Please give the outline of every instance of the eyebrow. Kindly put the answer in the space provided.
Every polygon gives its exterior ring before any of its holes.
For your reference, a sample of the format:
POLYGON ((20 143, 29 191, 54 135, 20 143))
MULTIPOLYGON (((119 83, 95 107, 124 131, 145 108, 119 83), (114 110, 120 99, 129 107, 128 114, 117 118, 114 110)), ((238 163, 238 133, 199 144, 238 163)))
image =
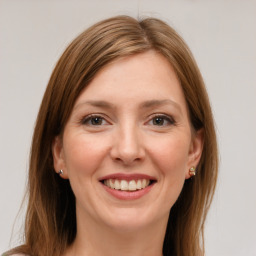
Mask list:
POLYGON ((75 106, 75 108, 77 108, 82 105, 89 105, 97 107, 111 109, 115 108, 113 104, 105 101, 99 100, 90 100, 88 101, 82 102, 75 106))
MULTIPOLYGON (((171 105, 173 106, 180 111, 181 111, 181 108, 179 104, 174 101, 170 99, 165 99, 161 100, 149 100, 141 103, 140 106, 142 108, 149 108, 161 106, 166 105, 171 105)), ((75 108, 77 108, 82 105, 89 105, 97 107, 109 109, 112 109, 117 108, 111 103, 106 101, 100 100, 91 100, 83 102, 82 102, 75 106, 75 108)))
POLYGON ((181 108, 179 104, 174 101, 170 99, 164 99, 162 100, 151 100, 143 102, 141 105, 142 108, 148 108, 160 106, 165 105, 171 105, 173 106, 181 112, 181 108))

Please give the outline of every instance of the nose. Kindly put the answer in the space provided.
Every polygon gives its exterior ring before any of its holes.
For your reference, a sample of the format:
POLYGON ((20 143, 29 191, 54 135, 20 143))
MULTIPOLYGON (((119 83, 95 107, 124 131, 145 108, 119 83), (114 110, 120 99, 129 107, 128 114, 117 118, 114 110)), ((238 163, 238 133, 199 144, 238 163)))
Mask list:
POLYGON ((127 125, 125 126, 120 126, 116 131, 114 135, 113 142, 110 154, 111 154, 111 158, 115 161, 119 162, 127 166, 133 164, 137 162, 141 162, 145 157, 145 150, 143 144, 143 140, 140 133, 139 128, 134 125, 127 125))

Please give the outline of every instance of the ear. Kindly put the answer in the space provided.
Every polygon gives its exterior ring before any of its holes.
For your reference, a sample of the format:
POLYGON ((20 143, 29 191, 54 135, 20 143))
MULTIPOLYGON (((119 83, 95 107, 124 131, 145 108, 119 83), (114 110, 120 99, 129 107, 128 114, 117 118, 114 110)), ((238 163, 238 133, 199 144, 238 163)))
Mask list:
POLYGON ((197 166, 200 160, 202 154, 204 142, 204 131, 205 130, 201 129, 197 131, 194 131, 192 134, 192 138, 190 147, 189 152, 187 169, 186 174, 186 179, 190 178, 189 169, 194 166, 195 167, 197 166))
POLYGON ((56 173, 58 173, 61 169, 63 172, 64 173, 60 175, 61 178, 68 179, 68 175, 67 170, 65 163, 63 148, 62 140, 61 140, 60 136, 56 136, 53 141, 52 146, 52 151, 54 167, 56 173))

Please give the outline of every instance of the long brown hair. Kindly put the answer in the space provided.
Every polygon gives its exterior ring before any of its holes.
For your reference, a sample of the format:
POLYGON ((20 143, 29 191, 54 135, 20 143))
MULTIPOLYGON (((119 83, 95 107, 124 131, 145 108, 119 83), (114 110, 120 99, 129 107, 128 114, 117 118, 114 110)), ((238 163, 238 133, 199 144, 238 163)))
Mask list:
POLYGON ((191 124, 195 130, 204 129, 204 146, 196 177, 185 181, 184 187, 178 199, 171 210, 166 232, 163 250, 164 255, 190 256, 203 255, 204 251, 204 239, 203 234, 206 215, 212 200, 217 180, 218 159, 216 137, 213 118, 207 93, 200 72, 190 51, 185 43, 175 30, 159 19, 151 18, 139 20, 126 16, 118 16, 97 23, 78 36, 67 48, 58 62, 52 74, 40 107, 34 132, 31 150, 29 171, 28 194, 28 205, 25 223, 25 239, 24 244, 8 252, 7 256, 13 253, 23 253, 35 256, 60 256, 74 240, 76 235, 76 220, 75 199, 68 180, 60 179, 54 170, 51 148, 55 136, 61 135, 77 98, 81 92, 90 82, 98 71, 115 59, 147 51, 152 49, 163 55, 174 68, 183 90, 189 112, 191 124))

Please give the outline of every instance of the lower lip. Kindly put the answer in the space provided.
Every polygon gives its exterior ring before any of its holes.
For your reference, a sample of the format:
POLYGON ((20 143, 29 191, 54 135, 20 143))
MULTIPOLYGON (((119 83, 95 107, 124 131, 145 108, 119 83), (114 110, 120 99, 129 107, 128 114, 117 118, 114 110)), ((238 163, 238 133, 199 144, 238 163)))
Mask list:
POLYGON ((143 189, 134 191, 124 191, 120 190, 112 189, 107 186, 103 184, 102 185, 106 191, 112 195, 113 196, 119 199, 124 200, 133 200, 138 199, 142 197, 148 193, 149 193, 152 188, 153 187, 155 183, 152 184, 143 189))

